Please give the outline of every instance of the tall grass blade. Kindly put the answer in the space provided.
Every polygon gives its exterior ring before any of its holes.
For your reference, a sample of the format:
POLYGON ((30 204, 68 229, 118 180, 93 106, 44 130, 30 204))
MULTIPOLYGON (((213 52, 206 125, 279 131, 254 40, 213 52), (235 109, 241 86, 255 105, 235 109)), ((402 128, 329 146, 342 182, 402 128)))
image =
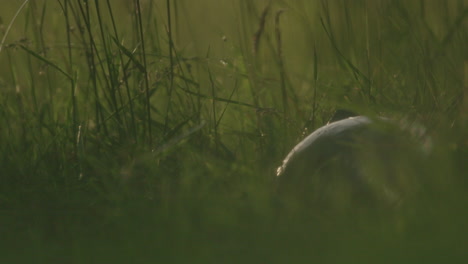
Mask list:
POLYGON ((32 55, 34 57, 45 63, 58 71, 66 77, 68 78, 66 79, 73 81, 73 77, 55 63, 51 61, 45 57, 33 51, 27 47, 21 44, 18 45, 18 46, 28 53, 32 55))

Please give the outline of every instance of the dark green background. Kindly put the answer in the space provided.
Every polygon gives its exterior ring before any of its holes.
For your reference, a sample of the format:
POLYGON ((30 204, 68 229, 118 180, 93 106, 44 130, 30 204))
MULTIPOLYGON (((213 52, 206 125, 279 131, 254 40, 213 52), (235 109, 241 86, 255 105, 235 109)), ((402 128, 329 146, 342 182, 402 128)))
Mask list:
POLYGON ((4 40, 0 56, 0 263, 463 263, 467 258, 467 95, 467 1, 384 1, 285 1, 217 0, 133 1, 39 1, 30 1, 20 10, 21 0, 2 3, 0 33, 4 40), (400 152, 390 153, 406 161, 402 171, 419 179, 406 187, 409 194, 403 204, 396 208, 364 206, 351 202, 338 191, 326 206, 300 199, 287 200, 277 192, 275 170, 289 150, 307 133, 325 124, 337 108, 346 108, 373 117, 381 115, 397 119, 408 118, 424 125, 433 140, 432 152, 424 163, 411 163, 412 157, 400 152))

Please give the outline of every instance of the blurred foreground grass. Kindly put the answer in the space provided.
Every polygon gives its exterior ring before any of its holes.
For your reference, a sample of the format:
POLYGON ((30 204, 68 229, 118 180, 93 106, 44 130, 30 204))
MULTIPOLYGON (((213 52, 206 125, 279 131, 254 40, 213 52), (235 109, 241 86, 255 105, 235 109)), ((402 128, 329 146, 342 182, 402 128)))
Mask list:
POLYGON ((0 15, 2 42, 0 56, 0 263, 148 263, 158 261, 165 263, 440 263, 457 263, 467 259, 467 166, 468 148, 467 37, 466 19, 468 11, 465 1, 271 1, 188 1, 28 1, 22 8, 20 0, 3 3, 0 15), (368 208, 351 203, 337 193, 332 205, 323 206, 298 200, 286 202, 276 191, 274 172, 287 152, 304 134, 326 123, 335 109, 344 107, 371 116, 379 115, 416 120, 426 126, 435 144, 426 164, 400 169, 417 175, 419 181, 409 188, 415 192, 398 208, 368 208))

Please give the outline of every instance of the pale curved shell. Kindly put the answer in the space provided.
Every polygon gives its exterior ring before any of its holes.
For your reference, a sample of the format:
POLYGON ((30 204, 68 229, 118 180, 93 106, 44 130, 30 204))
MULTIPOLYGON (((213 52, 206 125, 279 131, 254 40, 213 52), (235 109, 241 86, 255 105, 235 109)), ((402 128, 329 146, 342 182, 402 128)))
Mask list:
POLYGON ((316 130, 295 146, 289 153, 283 161, 281 166, 277 170, 277 176, 281 176, 286 169, 289 163, 303 151, 309 147, 322 137, 325 136, 329 136, 331 137, 336 136, 346 131, 357 129, 365 125, 372 123, 372 120, 365 116, 356 116, 334 122, 326 125, 316 130))

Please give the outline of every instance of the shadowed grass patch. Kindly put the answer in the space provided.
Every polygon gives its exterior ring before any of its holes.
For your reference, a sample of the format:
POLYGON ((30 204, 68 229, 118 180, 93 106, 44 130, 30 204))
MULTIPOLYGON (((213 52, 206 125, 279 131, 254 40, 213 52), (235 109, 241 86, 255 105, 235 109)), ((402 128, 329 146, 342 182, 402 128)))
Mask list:
MULTIPOLYGON (((0 88, 0 204, 1 262, 42 263, 124 262, 255 263, 366 262, 373 263, 456 262, 463 259, 466 230, 467 113, 466 78, 467 8, 462 1, 294 1, 160 1, 39 1, 4 2, 1 13, 0 88), (415 190, 398 209, 373 208, 351 201, 345 192, 328 191, 330 199, 323 204, 285 198, 278 193, 275 171, 288 151, 307 134, 326 123, 337 108, 346 108, 372 117, 379 115, 400 119, 416 120, 424 125, 433 140, 433 149, 423 164, 409 153, 390 151, 400 175, 411 175, 400 182, 408 191, 415 190)), ((365 154, 375 159, 368 167, 370 173, 378 175, 389 172, 370 148, 365 154)))

